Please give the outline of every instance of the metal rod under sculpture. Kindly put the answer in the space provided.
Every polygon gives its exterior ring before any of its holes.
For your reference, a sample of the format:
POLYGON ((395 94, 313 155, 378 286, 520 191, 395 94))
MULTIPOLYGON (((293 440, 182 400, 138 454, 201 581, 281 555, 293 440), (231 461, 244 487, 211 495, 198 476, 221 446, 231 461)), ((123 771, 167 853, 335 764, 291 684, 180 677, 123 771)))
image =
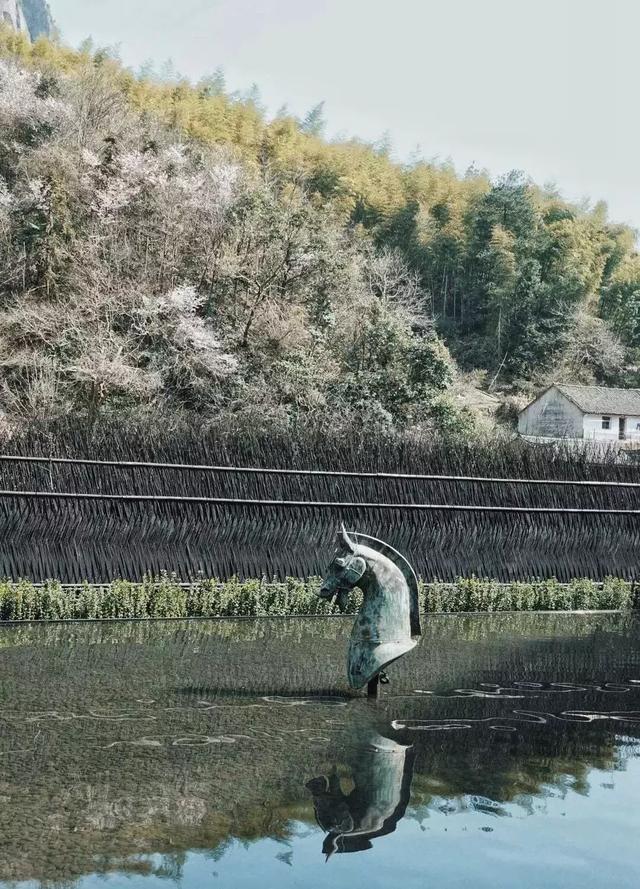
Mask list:
POLYGON ((335 598, 341 611, 345 610, 351 590, 358 585, 365 596, 353 627, 348 652, 348 679, 352 688, 359 689, 369 685, 369 697, 377 697, 380 677, 386 667, 416 646, 421 632, 419 613, 418 586, 416 575, 404 556, 387 544, 366 535, 353 532, 347 533, 344 526, 338 536, 338 550, 328 570, 319 593, 322 598, 335 598))

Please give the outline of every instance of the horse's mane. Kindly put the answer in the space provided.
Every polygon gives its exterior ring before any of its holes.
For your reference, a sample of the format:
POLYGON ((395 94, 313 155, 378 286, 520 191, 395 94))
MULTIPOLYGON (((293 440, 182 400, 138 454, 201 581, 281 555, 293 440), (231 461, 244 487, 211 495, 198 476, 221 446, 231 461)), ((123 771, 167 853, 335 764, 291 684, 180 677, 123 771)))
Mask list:
POLYGON ((373 537, 359 532, 349 531, 348 535, 358 544, 367 546, 390 559, 399 569, 405 577, 410 591, 410 613, 411 637, 421 636, 421 630, 419 606, 419 593, 417 577, 411 565, 403 555, 390 545, 373 537))

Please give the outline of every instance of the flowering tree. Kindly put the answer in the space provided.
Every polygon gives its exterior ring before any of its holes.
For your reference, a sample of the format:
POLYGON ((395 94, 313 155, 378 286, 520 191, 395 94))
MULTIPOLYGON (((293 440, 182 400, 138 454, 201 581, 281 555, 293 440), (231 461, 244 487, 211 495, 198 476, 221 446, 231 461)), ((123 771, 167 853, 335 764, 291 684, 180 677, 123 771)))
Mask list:
POLYGON ((46 78, 0 62, 0 125, 9 137, 0 146, 0 248, 5 269, 0 310, 0 403, 7 416, 26 420, 74 414, 96 421, 106 413, 163 415, 174 412, 234 425, 286 426, 301 421, 332 425, 357 419, 389 425, 439 422, 434 406, 452 381, 452 363, 423 310, 428 298, 397 250, 375 251, 368 240, 345 225, 343 217, 311 194, 303 177, 274 175, 269 169, 255 169, 225 149, 185 141, 161 122, 133 114, 101 66, 90 66, 77 78, 46 78))

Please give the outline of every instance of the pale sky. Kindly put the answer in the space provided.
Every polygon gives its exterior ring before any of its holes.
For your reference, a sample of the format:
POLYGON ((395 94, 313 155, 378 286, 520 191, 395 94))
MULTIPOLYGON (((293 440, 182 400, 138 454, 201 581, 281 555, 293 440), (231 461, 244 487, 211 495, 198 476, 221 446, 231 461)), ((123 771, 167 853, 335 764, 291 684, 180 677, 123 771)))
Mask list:
POLYGON ((98 45, 118 45, 123 61, 135 68, 151 58, 160 64, 171 57, 176 69, 193 80, 222 66, 230 88, 244 90, 257 83, 271 112, 285 103, 298 115, 325 99, 329 134, 346 133, 374 141, 389 130, 397 158, 407 159, 418 145, 426 158, 451 159, 461 172, 473 163, 497 175, 518 167, 540 183, 555 182, 568 199, 607 200, 611 218, 640 228, 640 52, 640 0, 380 0, 49 0, 64 39, 75 46, 90 35, 98 45))

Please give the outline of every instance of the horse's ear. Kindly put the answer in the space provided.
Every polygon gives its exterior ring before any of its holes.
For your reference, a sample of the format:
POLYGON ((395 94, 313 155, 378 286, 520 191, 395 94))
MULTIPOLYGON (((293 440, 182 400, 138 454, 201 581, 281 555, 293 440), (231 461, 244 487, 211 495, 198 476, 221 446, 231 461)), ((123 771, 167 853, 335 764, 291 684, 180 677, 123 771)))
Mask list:
POLYGON ((339 542, 343 544, 348 551, 355 553, 356 549, 356 545, 350 538, 344 526, 345 525, 341 525, 341 530, 339 534, 339 542))

